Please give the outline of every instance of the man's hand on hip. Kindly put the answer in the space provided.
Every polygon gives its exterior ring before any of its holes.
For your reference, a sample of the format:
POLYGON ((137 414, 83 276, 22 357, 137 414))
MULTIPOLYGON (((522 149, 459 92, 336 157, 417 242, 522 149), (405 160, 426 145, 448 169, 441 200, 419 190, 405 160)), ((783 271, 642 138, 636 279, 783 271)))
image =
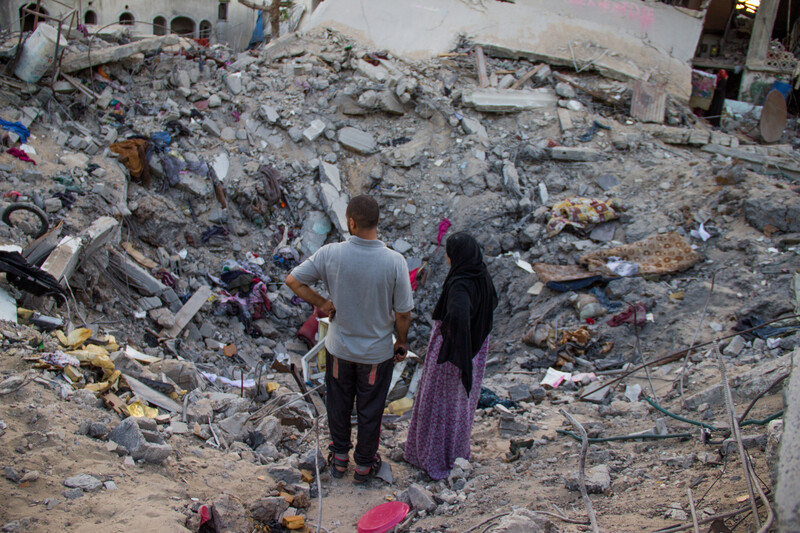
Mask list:
POLYGON ((401 362, 406 359, 407 351, 407 347, 406 343, 402 343, 399 341, 394 342, 394 362, 401 362))
POLYGON ((327 314, 330 319, 333 320, 336 313, 336 309, 332 301, 328 298, 319 308, 322 312, 327 314))

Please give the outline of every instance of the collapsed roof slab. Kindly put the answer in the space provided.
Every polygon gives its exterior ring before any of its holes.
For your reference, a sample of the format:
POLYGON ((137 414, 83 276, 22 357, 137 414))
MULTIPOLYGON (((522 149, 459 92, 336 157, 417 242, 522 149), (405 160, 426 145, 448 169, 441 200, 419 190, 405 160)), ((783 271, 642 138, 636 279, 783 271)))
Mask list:
POLYGON ((488 54, 510 57, 526 57, 559 66, 593 69, 608 77, 620 80, 643 79, 666 82, 668 91, 682 100, 688 100, 690 93, 690 61, 694 54, 703 27, 703 12, 678 8, 661 3, 619 0, 516 0, 514 4, 490 0, 442 0, 432 3, 409 0, 326 0, 304 23, 301 29, 334 28, 375 49, 387 49, 397 56, 409 59, 424 59, 452 50, 462 34, 483 45, 488 54))

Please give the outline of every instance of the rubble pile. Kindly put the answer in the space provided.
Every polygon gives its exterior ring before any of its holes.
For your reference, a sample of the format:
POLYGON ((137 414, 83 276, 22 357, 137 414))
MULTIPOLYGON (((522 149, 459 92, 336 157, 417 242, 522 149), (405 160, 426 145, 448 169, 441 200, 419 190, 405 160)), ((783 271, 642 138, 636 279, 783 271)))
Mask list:
POLYGON ((591 440, 585 483, 604 531, 629 531, 688 523, 686 488, 693 488, 700 521, 741 507, 748 497, 745 480, 730 473, 742 461, 730 428, 719 361, 724 361, 738 412, 768 390, 743 421, 744 443, 762 480, 768 480, 780 445, 783 383, 800 344, 800 292, 796 130, 783 133, 792 144, 756 146, 735 130, 713 131, 670 98, 664 125, 639 123, 627 113, 634 93, 627 84, 524 60, 485 57, 486 81, 476 70, 475 47, 467 41, 438 59, 410 62, 367 48, 339 33, 288 34, 259 50, 236 54, 223 45, 206 46, 172 36, 129 41, 123 29, 86 36, 72 32, 59 77, 34 84, 0 79, 0 116, 7 146, 0 158, 0 186, 6 210, 1 227, 3 281, 1 288, 0 431, 7 503, 0 516, 4 531, 91 527, 97 520, 120 529, 196 530, 208 521, 218 531, 351 530, 365 510, 388 499, 407 502, 413 511, 405 527, 418 531, 464 530, 493 516, 493 531, 579 531, 587 524, 577 472, 581 441, 558 408, 578 417, 591 440), (329 478, 318 443, 326 443, 315 336, 297 332, 315 311, 282 283, 289 270, 324 244, 347 237, 344 211, 351 195, 374 194, 381 206, 380 238, 406 257, 416 291, 409 346, 417 355, 396 369, 380 443, 395 472, 366 491, 329 478), (482 245, 501 300, 473 437, 473 457, 457 461, 448 479, 434 483, 402 461, 405 433, 431 327, 429 318, 447 269, 442 243, 453 230, 471 231, 482 245))

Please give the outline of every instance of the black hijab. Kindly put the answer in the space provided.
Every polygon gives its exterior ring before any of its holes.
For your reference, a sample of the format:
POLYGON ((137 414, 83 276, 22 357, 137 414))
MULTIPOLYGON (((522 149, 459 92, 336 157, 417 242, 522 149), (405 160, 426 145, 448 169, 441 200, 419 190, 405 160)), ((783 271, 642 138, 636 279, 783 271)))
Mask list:
POLYGON ((440 320, 443 340, 438 359, 439 364, 449 361, 459 368, 462 374, 462 381, 468 396, 472 387, 472 360, 481 348, 492 328, 493 322, 493 312, 498 303, 498 297, 484 261, 480 247, 475 238, 463 231, 450 236, 446 243, 446 252, 451 261, 451 267, 443 286, 442 292, 432 314, 433 319, 440 320))

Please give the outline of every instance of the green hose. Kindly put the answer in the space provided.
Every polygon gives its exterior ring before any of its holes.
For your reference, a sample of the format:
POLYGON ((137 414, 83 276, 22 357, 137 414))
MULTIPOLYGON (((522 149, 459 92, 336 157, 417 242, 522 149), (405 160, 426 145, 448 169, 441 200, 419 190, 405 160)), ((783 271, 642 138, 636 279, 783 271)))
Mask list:
MULTIPOLYGON (((662 435, 652 434, 630 435, 606 437, 604 438, 590 438, 587 440, 591 443, 597 443, 617 441, 636 440, 658 440, 674 438, 692 438, 694 435, 690 433, 677 433, 675 434, 662 435)), ((557 433, 567 435, 580 442, 583 439, 575 433, 567 430, 557 429, 557 433)))
POLYGON ((762 426, 767 424, 773 420, 782 417, 784 414, 784 410, 782 410, 766 418, 760 420, 756 419, 749 419, 742 422, 739 426, 741 427, 749 425, 760 425, 762 426))
POLYGON ((647 402, 653 407, 660 412, 677 420, 690 424, 702 427, 708 429, 712 431, 719 431, 715 427, 709 424, 689 419, 673 413, 662 407, 650 398, 646 396, 643 396, 643 399, 647 402))

